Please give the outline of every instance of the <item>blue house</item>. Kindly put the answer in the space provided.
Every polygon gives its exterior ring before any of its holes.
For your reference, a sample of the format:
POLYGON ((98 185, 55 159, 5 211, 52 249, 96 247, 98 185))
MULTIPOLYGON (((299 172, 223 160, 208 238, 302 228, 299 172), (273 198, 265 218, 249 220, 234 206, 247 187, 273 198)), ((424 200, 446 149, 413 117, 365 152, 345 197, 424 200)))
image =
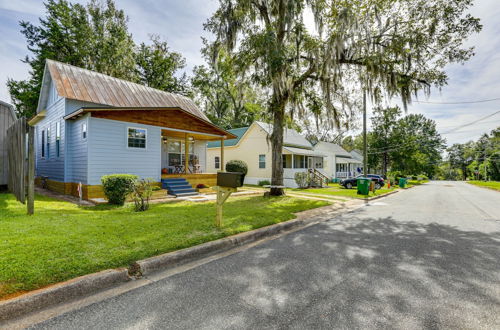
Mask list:
POLYGON ((38 183, 61 193, 76 195, 79 183, 83 185, 83 198, 88 199, 104 197, 101 185, 101 176, 109 174, 122 173, 135 174, 142 178, 150 178, 158 182, 178 181, 189 185, 190 190, 181 191, 177 194, 192 192, 191 188, 199 183, 215 185, 216 173, 206 173, 206 141, 224 140, 235 136, 213 124, 192 100, 188 98, 51 60, 47 60, 36 115, 29 122, 35 127, 36 159, 36 174, 38 183))

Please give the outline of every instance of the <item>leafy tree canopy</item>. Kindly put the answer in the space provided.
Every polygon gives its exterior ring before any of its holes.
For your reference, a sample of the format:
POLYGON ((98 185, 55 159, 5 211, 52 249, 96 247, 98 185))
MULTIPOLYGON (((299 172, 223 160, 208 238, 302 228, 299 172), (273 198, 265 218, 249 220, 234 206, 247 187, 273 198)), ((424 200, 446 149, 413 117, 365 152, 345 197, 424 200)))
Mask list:
POLYGON ((157 37, 152 38, 152 44, 136 46, 127 27, 128 19, 123 10, 117 9, 114 0, 91 0, 86 6, 64 0, 47 0, 45 4, 46 14, 37 24, 26 21, 20 22, 21 32, 25 37, 30 54, 22 60, 30 66, 30 78, 26 80, 8 80, 7 85, 14 104, 20 116, 31 117, 36 110, 46 59, 52 59, 127 80, 138 82, 167 91, 184 93, 187 89, 185 77, 175 77, 178 70, 184 68, 185 62, 181 55, 174 52, 170 52, 165 42, 161 42, 157 37))
MULTIPOLYGON (((428 92, 431 85, 442 86, 448 81, 443 67, 450 62, 464 62, 473 55, 473 49, 462 46, 464 40, 482 28, 477 19, 465 13, 472 4, 472 0, 358 0, 354 1, 324 0, 220 0, 220 7, 206 24, 206 29, 214 33, 217 38, 213 44, 215 49, 224 48, 230 53, 239 72, 244 73, 253 84, 265 90, 267 108, 274 125, 271 137, 272 147, 272 185, 283 185, 282 157, 283 129, 289 117, 306 117, 309 111, 321 111, 324 125, 339 126, 343 119, 349 116, 350 106, 346 103, 353 87, 358 91, 367 91, 376 103, 384 97, 400 96, 405 106, 411 99, 412 94, 422 89, 428 92), (315 28, 307 27, 304 17, 306 13, 313 13, 315 28), (321 99, 321 105, 310 110, 305 104, 321 99)), ((271 194, 282 194, 281 189, 272 189, 271 194)))
POLYGON ((198 102, 204 109, 208 117, 216 124, 227 129, 232 128, 249 126, 255 120, 261 119, 264 108, 261 95, 253 88, 251 83, 243 77, 239 76, 236 71, 237 69, 231 57, 224 50, 214 54, 213 49, 205 40, 205 46, 202 50, 202 54, 207 62, 207 65, 197 66, 193 70, 194 76, 190 80, 198 102))
POLYGON ((495 180, 500 180, 500 126, 488 134, 484 134, 476 141, 471 141, 461 144, 455 144, 447 149, 448 155, 447 165, 450 171, 460 171, 461 175, 461 179, 465 180, 468 178, 474 179, 495 180))

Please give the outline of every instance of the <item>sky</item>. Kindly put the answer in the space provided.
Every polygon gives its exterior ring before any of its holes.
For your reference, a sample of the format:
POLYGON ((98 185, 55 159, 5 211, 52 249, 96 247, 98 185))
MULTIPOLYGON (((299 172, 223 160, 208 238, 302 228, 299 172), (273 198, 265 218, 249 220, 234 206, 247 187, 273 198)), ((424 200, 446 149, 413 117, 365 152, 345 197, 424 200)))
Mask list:
MULTIPOLYGON (((124 9, 129 18, 129 29, 136 43, 147 41, 150 33, 157 34, 169 43, 171 49, 182 53, 187 63, 186 73, 191 74, 193 67, 204 63, 200 53, 202 45, 201 36, 209 37, 203 29, 203 24, 217 8, 218 0, 115 0, 118 8, 124 9)), ((449 76, 449 84, 440 90, 432 90, 429 98, 421 97, 419 101, 441 102, 445 103, 471 101, 500 98, 500 19, 500 7, 497 0, 476 0, 475 5, 471 10, 471 14, 480 18, 484 30, 467 41, 467 45, 474 45, 476 55, 464 65, 454 64, 448 66, 446 70, 449 76)), ((0 100, 10 102, 10 98, 5 84, 8 78, 19 80, 28 78, 28 65, 21 62, 28 52, 18 22, 22 20, 37 22, 39 17, 44 15, 43 0, 0 0, 0 100)), ((500 100, 492 102, 454 105, 414 103, 408 108, 408 113, 420 113, 436 121, 439 132, 446 138, 448 144, 461 143, 473 140, 495 128, 500 126, 500 113, 494 116, 470 126, 447 133, 458 126, 472 122, 500 110, 500 100)), ((76 1, 85 4, 85 0, 76 1)))

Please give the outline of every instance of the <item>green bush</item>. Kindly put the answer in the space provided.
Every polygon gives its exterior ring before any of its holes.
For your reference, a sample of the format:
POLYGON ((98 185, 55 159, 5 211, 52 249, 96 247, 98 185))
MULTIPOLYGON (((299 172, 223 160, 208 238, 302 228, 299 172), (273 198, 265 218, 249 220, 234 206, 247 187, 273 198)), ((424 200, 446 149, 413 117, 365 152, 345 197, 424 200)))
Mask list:
POLYGON ((149 209, 149 201, 152 195, 153 191, 153 181, 150 179, 140 179, 142 180, 135 181, 133 185, 132 198, 134 202, 135 206, 135 212, 145 211, 149 209))
POLYGON ((259 182, 258 180, 258 185, 260 186, 271 185, 271 182, 268 180, 260 180, 259 182))
POLYGON ((238 160, 231 160, 226 164, 226 168, 225 168, 227 172, 236 172, 243 173, 243 177, 244 176, 246 175, 248 171, 248 167, 246 163, 244 161, 238 160))
POLYGON ((309 181, 309 176, 307 172, 296 172, 294 176, 295 181, 299 188, 303 189, 308 187, 310 182, 309 181))
POLYGON ((103 187, 104 192, 110 204, 123 205, 126 199, 127 195, 131 193, 134 186, 134 182, 139 178, 135 175, 127 174, 114 174, 101 177, 101 180, 103 187))

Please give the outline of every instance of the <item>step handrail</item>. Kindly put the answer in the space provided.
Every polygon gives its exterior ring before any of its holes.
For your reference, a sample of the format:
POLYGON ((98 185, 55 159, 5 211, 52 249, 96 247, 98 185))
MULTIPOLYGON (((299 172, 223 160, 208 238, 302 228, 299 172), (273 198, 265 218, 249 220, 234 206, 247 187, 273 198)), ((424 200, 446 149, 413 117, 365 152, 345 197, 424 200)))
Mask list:
POLYGON ((324 181, 326 185, 327 185, 330 180, 331 179, 316 169, 311 168, 309 169, 308 169, 310 174, 311 174, 321 182, 321 185, 323 185, 323 181, 324 181))

